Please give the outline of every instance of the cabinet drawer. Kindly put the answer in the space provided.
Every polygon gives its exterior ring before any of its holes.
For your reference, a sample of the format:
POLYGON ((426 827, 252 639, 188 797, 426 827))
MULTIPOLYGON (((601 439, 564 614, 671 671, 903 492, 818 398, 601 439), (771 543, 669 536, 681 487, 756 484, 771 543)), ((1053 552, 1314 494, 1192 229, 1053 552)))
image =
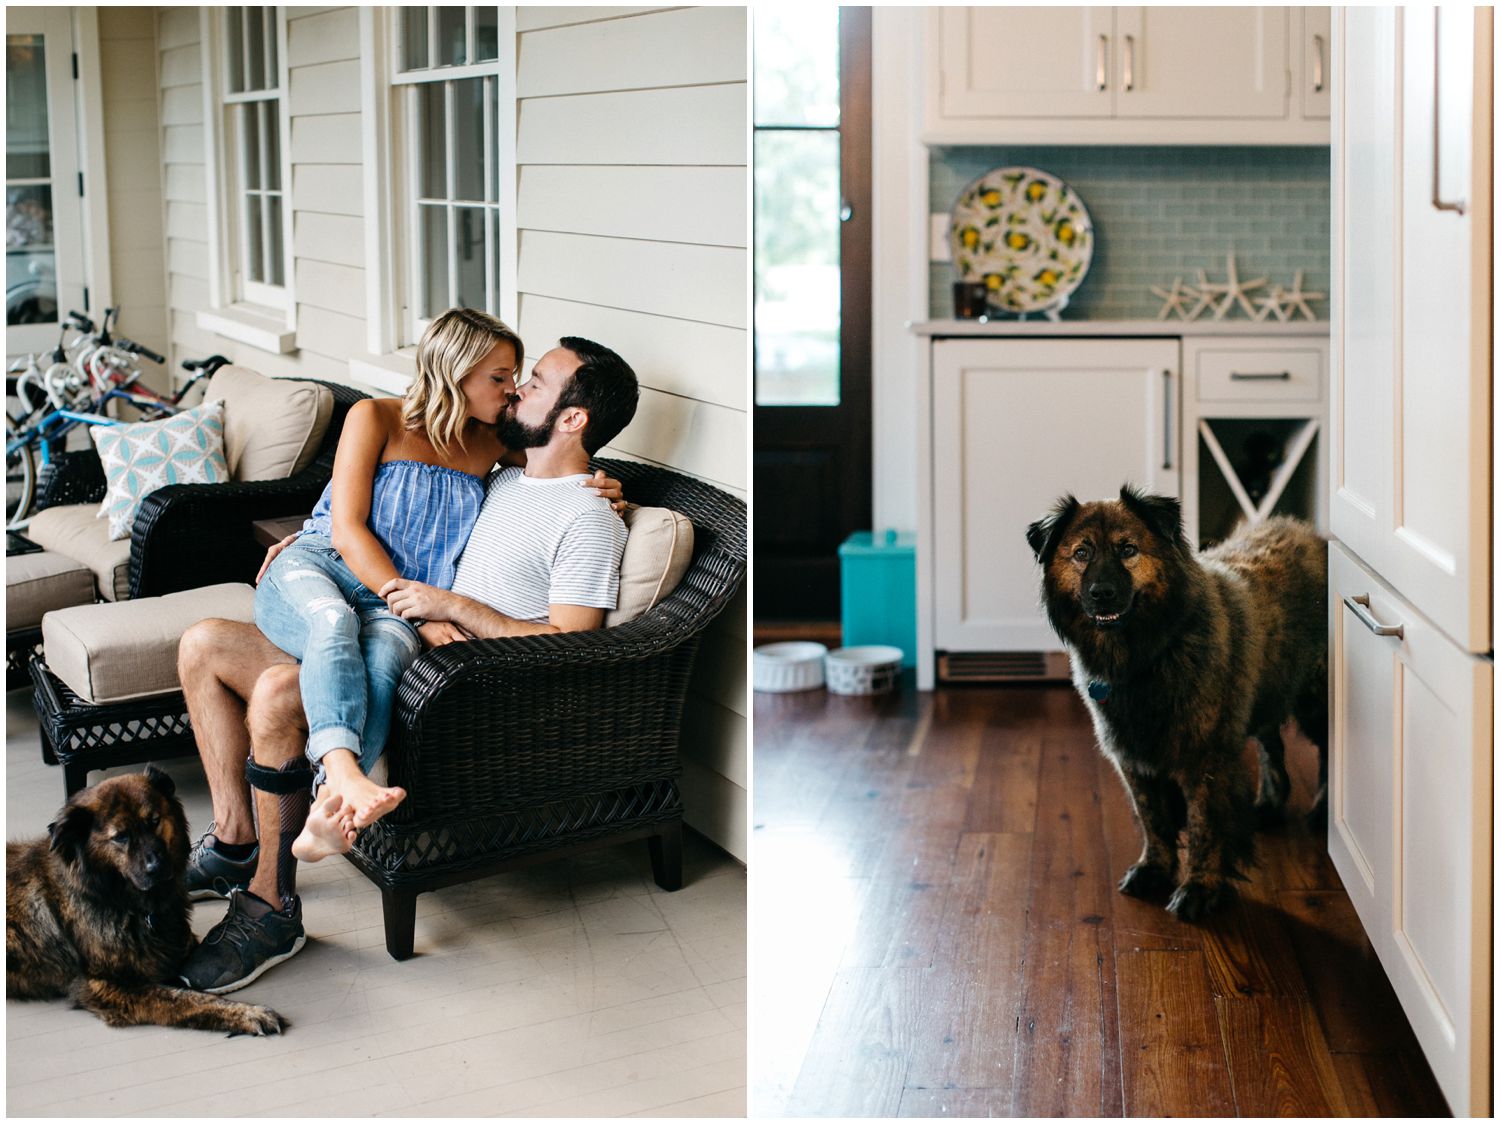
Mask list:
POLYGON ((1286 350, 1274 349, 1218 349, 1200 351, 1197 362, 1197 393, 1200 401, 1318 401, 1322 394, 1322 357, 1317 349, 1286 350))

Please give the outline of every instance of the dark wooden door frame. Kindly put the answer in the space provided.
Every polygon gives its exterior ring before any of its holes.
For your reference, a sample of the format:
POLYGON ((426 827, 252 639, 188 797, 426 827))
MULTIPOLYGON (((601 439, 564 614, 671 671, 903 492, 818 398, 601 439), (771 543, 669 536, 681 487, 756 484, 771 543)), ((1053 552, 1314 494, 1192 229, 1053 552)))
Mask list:
POLYGON ((872 53, 870 7, 840 8, 840 115, 841 193, 846 216, 840 227, 841 302, 839 406, 754 406, 756 619, 835 619, 839 614, 838 546, 852 531, 870 528, 872 515, 871 300, 872 236, 871 138, 872 53))

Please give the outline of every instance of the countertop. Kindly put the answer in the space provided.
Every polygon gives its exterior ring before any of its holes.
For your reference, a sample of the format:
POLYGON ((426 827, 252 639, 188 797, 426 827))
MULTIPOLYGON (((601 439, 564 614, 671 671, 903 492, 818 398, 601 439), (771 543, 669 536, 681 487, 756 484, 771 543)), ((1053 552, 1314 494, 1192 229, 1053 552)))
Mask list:
POLYGON ((907 323, 909 330, 918 336, 933 337, 1155 337, 1222 336, 1279 338, 1292 337, 1328 337, 1330 322, 1299 319, 1285 322, 1277 321, 1222 320, 1203 319, 1188 321, 1173 318, 1165 320, 1110 320, 1064 319, 1059 321, 998 319, 986 321, 949 319, 907 323))

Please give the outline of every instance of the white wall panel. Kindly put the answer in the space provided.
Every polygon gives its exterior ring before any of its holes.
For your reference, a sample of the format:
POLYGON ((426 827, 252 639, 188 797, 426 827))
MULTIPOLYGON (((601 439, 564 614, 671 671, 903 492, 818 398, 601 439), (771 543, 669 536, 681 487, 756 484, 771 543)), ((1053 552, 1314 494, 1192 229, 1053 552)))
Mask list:
POLYGON ((687 396, 741 410, 747 409, 748 333, 745 329, 708 324, 667 316, 659 316, 531 294, 522 294, 519 322, 526 327, 523 335, 533 359, 564 335, 580 335, 610 346, 629 361, 644 386, 676 395, 687 396))
POLYGON ((343 114, 299 116, 292 118, 292 138, 291 155, 294 163, 350 164, 358 165, 362 162, 361 139, 361 120, 359 115, 343 114))
POLYGON ((208 234, 207 208, 201 204, 176 201, 168 201, 166 208, 166 229, 169 236, 196 240, 206 242, 208 234))
POLYGON ((157 10, 158 30, 158 48, 163 52, 199 42, 200 34, 199 10, 194 7, 165 7, 157 10))
POLYGON ((609 166, 593 167, 545 165, 522 168, 519 179, 517 222, 521 228, 734 247, 746 247, 748 197, 744 167, 609 166))
POLYGON ((605 7, 561 6, 527 6, 517 8, 516 24, 518 32, 525 32, 547 27, 559 26, 605 20, 618 20, 665 9, 645 7, 605 7))
POLYGON ((363 210, 362 168, 358 165, 336 164, 300 164, 293 167, 292 207, 295 211, 359 217, 363 210))
POLYGON ((521 232, 519 264, 522 291, 742 328, 747 326, 747 290, 744 250, 532 231, 521 232))
POLYGON ((611 447, 735 488, 746 488, 747 424, 745 412, 644 389, 634 421, 614 441, 611 447))
POLYGON ((167 243, 167 256, 168 268, 171 272, 206 281, 208 277, 208 269, 206 244, 198 242, 168 238, 167 243))
POLYGON ((203 121, 203 104, 201 83, 195 83, 191 85, 175 87, 163 91, 161 97, 161 124, 166 125, 201 125, 203 121))
POLYGON ((746 134, 747 96, 745 83, 723 85, 529 99, 521 103, 518 130, 518 159, 521 164, 634 164, 745 165, 747 147, 746 134))
MULTIPOLYGON (((748 716, 748 677, 745 657, 746 643, 744 636, 720 630, 717 622, 703 636, 690 688, 695 695, 744 717, 748 716)), ((732 778, 743 784, 747 783, 745 776, 737 775, 732 778)))
POLYGON ((346 7, 299 18, 292 16, 292 10, 288 10, 287 37, 288 65, 293 68, 358 58, 358 8, 346 7))
POLYGON ((308 114, 359 113, 360 108, 359 61, 349 60, 296 68, 290 71, 289 110, 294 116, 308 114))
POLYGON ((189 44, 161 51, 160 82, 164 89, 180 86, 198 84, 201 80, 201 71, 199 47, 196 36, 189 44))
POLYGON ((745 10, 731 7, 698 7, 661 12, 631 19, 579 24, 520 35, 517 88, 520 98, 578 93, 712 84, 746 79, 745 10))
POLYGON ((165 195, 168 200, 196 203, 200 205, 206 203, 206 192, 204 170, 201 165, 167 165, 164 171, 165 195))
POLYGON ((299 307, 296 341, 299 348, 309 350, 324 356, 346 357, 362 352, 365 327, 364 319, 325 310, 303 303, 299 307))
POLYGON ((191 163, 200 164, 204 162, 203 131, 200 126, 189 125, 187 126, 167 126, 162 130, 163 142, 163 151, 162 158, 165 162, 178 164, 191 163))
POLYGON ((363 321, 365 317, 365 270, 302 258, 296 261, 296 289, 300 304, 337 312, 363 321))
POLYGON ((332 263, 360 267, 364 266, 363 224, 359 218, 310 212, 296 214, 294 225, 294 255, 332 263))

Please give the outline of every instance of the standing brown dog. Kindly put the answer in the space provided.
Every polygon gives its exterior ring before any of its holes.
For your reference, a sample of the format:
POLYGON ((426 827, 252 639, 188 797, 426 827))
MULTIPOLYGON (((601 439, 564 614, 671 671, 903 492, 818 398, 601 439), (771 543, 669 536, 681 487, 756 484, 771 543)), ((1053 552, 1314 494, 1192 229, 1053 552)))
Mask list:
POLYGON ((1043 596, 1048 619, 1071 652, 1074 682, 1091 713, 1101 751, 1114 763, 1133 801, 1144 838, 1143 853, 1118 884, 1124 893, 1145 897, 1176 886, 1166 908, 1188 921, 1214 910, 1253 860, 1255 823, 1280 817, 1290 788, 1279 729, 1290 716, 1322 751, 1326 745, 1327 545, 1306 523, 1276 517, 1196 556, 1184 536, 1177 500, 1139 493, 1126 486, 1117 500, 1082 504, 1070 495, 1028 529, 1027 539, 1043 569, 1043 596), (1261 767, 1258 796, 1243 751, 1250 735, 1259 740, 1261 767), (1186 827, 1185 862, 1179 871, 1178 835, 1186 827))
POLYGON ((69 996, 111 1025, 157 1024, 257 1035, 278 1034, 286 1023, 274 1010, 162 984, 176 973, 196 942, 189 924, 190 906, 183 881, 189 849, 187 820, 170 776, 151 765, 143 773, 117 777, 74 794, 49 827, 49 838, 7 845, 7 997, 21 999, 69 996))

